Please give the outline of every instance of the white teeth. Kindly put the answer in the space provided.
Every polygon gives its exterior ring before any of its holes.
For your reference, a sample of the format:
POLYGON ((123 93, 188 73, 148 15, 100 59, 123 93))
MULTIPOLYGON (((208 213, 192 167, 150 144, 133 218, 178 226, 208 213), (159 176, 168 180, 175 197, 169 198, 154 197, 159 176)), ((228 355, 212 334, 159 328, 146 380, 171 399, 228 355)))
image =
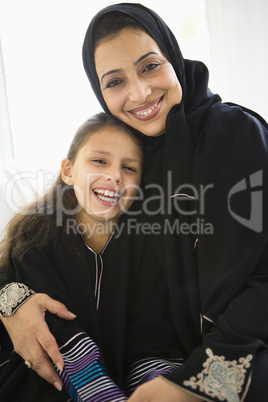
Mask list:
POLYGON ((104 201, 116 203, 120 197, 120 194, 116 192, 107 190, 108 189, 95 189, 94 191, 98 198, 104 201), (103 196, 101 195, 102 193, 103 195, 103 196))
POLYGON ((118 198, 113 199, 106 197, 98 195, 98 198, 102 200, 107 202, 116 203, 118 200, 118 198))
POLYGON ((156 104, 151 107, 151 108, 146 111, 142 112, 134 112, 134 114, 145 116, 150 115, 155 108, 158 104, 158 101, 156 104))

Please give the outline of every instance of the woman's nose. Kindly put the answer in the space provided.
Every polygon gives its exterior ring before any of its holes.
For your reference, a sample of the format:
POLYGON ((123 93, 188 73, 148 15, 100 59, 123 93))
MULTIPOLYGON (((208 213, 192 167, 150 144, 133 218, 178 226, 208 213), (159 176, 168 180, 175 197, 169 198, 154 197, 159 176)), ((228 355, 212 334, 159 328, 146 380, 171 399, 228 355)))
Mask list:
POLYGON ((145 80, 138 77, 139 78, 134 79, 134 77, 129 84, 129 89, 128 96, 129 100, 133 102, 144 103, 150 94, 151 93, 151 89, 150 87, 145 80))

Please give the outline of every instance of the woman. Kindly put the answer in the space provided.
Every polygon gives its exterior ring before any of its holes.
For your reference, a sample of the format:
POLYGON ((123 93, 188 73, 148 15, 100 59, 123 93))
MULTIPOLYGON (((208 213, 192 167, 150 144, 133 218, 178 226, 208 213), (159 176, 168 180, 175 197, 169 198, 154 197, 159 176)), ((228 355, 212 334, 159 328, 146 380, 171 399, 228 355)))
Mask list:
MULTIPOLYGON (((39 292, 44 292, 63 303, 76 313, 76 320, 66 323, 53 316, 46 317, 51 330, 61 348, 66 367, 57 366, 66 390, 60 393, 30 369, 32 365, 30 354, 25 362, 13 351, 7 334, 1 333, 0 399, 8 401, 68 401, 70 396, 73 401, 126 401, 126 394, 136 388, 140 381, 144 382, 154 376, 170 371, 180 365, 179 343, 171 323, 167 287, 164 271, 152 254, 146 237, 129 231, 128 215, 139 186, 142 168, 142 144, 122 122, 112 116, 101 113, 89 119, 78 129, 66 158, 62 161, 61 172, 52 189, 21 214, 16 215, 10 223, 6 238, 1 251, 1 262, 9 266, 8 272, 15 277, 16 283, 8 284, 2 291, 1 312, 9 314, 30 298, 35 298, 32 288, 39 292), (141 327, 145 332, 141 337, 141 327), (153 269, 149 263, 153 260, 153 269)), ((135 221, 132 208, 131 225, 135 221)))
POLYGON ((134 401, 188 400, 194 394, 198 400, 228 400, 266 401, 267 390, 263 374, 267 368, 267 253, 267 211, 261 206, 267 203, 268 138, 266 122, 255 113, 237 105, 222 103, 220 97, 211 93, 208 88, 208 71, 202 63, 184 60, 173 34, 157 14, 140 5, 123 4, 107 7, 94 17, 87 32, 83 48, 84 66, 94 91, 105 111, 115 115, 133 128, 137 135, 145 139, 144 187, 150 202, 144 203, 143 219, 161 226, 162 233, 152 237, 156 255, 166 267, 174 326, 183 346, 182 350, 186 359, 183 367, 164 378, 158 378, 138 388, 129 400, 134 401), (166 198, 160 198, 159 188, 163 189, 166 198))

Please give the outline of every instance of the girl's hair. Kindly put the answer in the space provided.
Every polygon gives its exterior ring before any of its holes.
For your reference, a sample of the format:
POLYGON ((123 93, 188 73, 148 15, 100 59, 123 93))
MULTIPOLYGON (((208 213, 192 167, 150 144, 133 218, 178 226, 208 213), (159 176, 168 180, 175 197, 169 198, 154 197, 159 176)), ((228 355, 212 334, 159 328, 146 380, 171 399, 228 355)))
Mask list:
POLYGON ((95 49, 102 40, 110 37, 115 36, 122 30, 125 28, 131 28, 141 30, 145 32, 151 36, 144 26, 132 17, 126 14, 119 11, 111 11, 101 16, 98 20, 93 29, 93 41, 95 49))
MULTIPOLYGON (((22 213, 18 213, 12 218, 7 226, 5 238, 1 241, 0 248, 0 266, 8 264, 10 252, 12 249, 12 256, 21 259, 31 248, 41 248, 56 237, 60 232, 65 246, 71 248, 75 248, 67 229, 68 219, 74 220, 79 208, 79 206, 72 186, 67 185, 63 182, 60 172, 53 186, 46 192, 44 196, 26 207, 22 213)), ((86 120, 77 130, 69 149, 67 157, 71 162, 74 162, 80 149, 85 143, 90 135, 106 127, 114 127, 123 128, 133 139, 141 147, 141 142, 130 130, 125 124, 113 116, 105 113, 99 113, 86 120)))

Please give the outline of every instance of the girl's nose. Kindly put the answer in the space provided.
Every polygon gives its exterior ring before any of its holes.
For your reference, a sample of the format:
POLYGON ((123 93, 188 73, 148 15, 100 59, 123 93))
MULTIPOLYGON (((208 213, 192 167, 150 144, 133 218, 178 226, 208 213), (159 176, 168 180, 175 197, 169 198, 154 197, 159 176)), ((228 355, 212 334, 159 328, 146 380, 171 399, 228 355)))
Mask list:
POLYGON ((117 184, 121 183, 122 179, 121 170, 119 168, 115 167, 110 167, 107 172, 107 180, 117 184))

